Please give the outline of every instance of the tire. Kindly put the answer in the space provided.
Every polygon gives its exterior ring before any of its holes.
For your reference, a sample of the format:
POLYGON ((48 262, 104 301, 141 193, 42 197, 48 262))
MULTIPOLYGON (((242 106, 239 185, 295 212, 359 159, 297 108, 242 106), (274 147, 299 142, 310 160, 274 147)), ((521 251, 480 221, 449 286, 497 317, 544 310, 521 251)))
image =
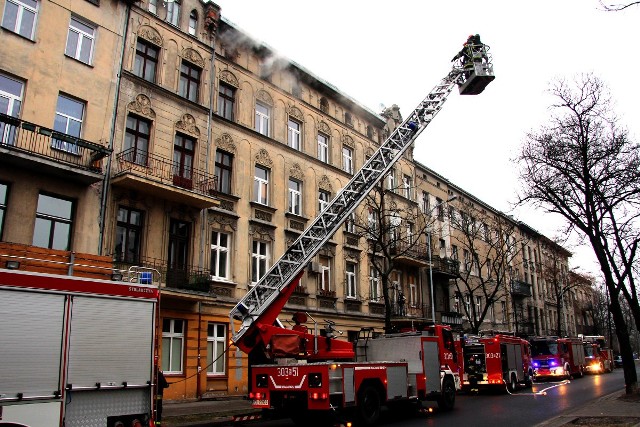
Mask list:
POLYGON ((525 376, 524 383, 526 388, 531 388, 533 384, 533 376, 532 372, 528 372, 525 376))
POLYGON ((445 411, 451 411, 454 407, 455 403, 456 391, 454 382, 451 377, 446 377, 443 381, 441 395, 437 401, 438 406, 440 410, 445 411))
POLYGON ((381 397, 376 388, 370 385, 366 385, 358 394, 357 415, 358 415, 359 425, 370 426, 376 424, 380 417, 381 409, 381 397))
POLYGON ((507 390, 511 393, 515 391, 516 391, 517 385, 516 377, 515 374, 512 373, 510 377, 509 381, 507 385, 507 390))

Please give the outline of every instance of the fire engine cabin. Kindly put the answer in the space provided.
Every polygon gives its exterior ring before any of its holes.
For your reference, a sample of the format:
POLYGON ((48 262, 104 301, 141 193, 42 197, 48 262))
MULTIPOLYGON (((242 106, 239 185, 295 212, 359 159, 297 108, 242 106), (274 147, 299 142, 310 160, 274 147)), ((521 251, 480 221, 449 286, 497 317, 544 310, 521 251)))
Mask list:
POLYGON ((0 423, 15 423, 19 425, 55 426, 112 427, 120 422, 127 426, 135 425, 136 420, 142 425, 148 425, 152 418, 154 369, 155 321, 158 297, 158 287, 131 283, 11 270, 0 269, 0 322, 3 326, 2 341, 0 348, 0 423))
POLYGON ((466 337, 463 342, 463 368, 462 388, 467 391, 481 388, 502 387, 506 386, 509 391, 514 391, 519 383, 529 387, 532 383, 530 361, 529 343, 525 340, 518 337, 498 334, 499 335, 466 337))
POLYGON ((569 379, 573 376, 581 377, 584 373, 585 359, 585 354, 582 340, 577 338, 537 337, 530 340, 531 347, 532 363, 535 378, 556 377, 569 379))
POLYGON ((584 342, 585 358, 585 372, 595 374, 612 372, 614 368, 613 359, 613 351, 606 346, 606 339, 602 336, 581 336, 584 342))

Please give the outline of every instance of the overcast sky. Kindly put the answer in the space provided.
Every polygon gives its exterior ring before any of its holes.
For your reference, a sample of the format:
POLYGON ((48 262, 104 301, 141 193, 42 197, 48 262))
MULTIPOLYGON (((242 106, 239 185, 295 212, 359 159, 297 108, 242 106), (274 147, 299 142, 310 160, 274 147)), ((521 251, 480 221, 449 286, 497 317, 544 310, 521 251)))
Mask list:
MULTIPOLYGON (((557 235, 561 220, 543 212, 511 208, 518 186, 513 160, 528 130, 537 130, 549 115, 550 98, 546 93, 550 81, 557 77, 573 78, 577 73, 592 72, 607 84, 615 101, 615 111, 636 143, 640 134, 638 103, 640 96, 640 34, 637 30, 640 8, 635 6, 620 12, 604 12, 597 0, 478 1, 376 0, 326 0, 319 2, 276 0, 261 2, 249 0, 217 0, 224 17, 283 56, 296 62, 378 114, 384 106, 398 105, 405 118, 450 70, 450 60, 460 49, 469 34, 479 33, 492 52, 496 78, 480 96, 461 96, 454 91, 439 114, 418 139, 414 153, 416 159, 491 206, 514 216, 551 238, 557 235)), ((599 276, 591 250, 567 244, 567 248, 575 253, 569 265, 599 276)))

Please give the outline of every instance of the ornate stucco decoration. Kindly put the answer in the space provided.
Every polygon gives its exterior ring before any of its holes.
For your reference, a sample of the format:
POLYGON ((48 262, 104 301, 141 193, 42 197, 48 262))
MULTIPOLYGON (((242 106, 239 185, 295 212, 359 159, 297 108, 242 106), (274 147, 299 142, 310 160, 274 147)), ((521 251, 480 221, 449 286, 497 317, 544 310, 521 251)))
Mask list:
POLYGON ((235 154, 237 149, 232 137, 227 133, 223 133, 220 137, 215 140, 215 143, 217 147, 225 151, 235 154))
POLYGON ((299 163, 294 163, 291 168, 290 171, 290 177, 291 177, 301 182, 304 178, 304 174, 300 167, 299 163))
POLYGON ((214 214, 210 214, 208 223, 221 229, 226 231, 230 230, 237 231, 237 220, 233 218, 228 217, 224 215, 214 214))
POLYGON ((156 115, 155 111, 151 107, 151 101, 146 95, 142 94, 138 94, 135 100, 128 104, 128 110, 151 119, 155 119, 156 115))
POLYGON ((175 127, 176 129, 193 136, 197 138, 200 136, 200 132, 198 128, 195 124, 195 119, 192 115, 188 114, 183 114, 182 119, 176 122, 175 127))
POLYGON ((227 70, 222 70, 224 71, 221 71, 219 79, 224 82, 228 84, 237 88, 239 87, 239 83, 237 78, 236 78, 234 74, 227 70))
POLYGON ((343 135, 342 138, 342 142, 344 145, 353 149, 355 149, 355 145, 354 141, 352 137, 348 135, 343 135))
POLYGON ((158 46, 162 46, 163 40, 159 32, 155 29, 147 25, 142 25, 138 30, 138 36, 158 46))
POLYGON ((331 134, 331 130, 327 123, 323 121, 321 121, 318 126, 318 130, 323 133, 330 136, 331 134))
POLYGON ((301 122, 304 122, 304 116, 302 112, 296 107, 294 106, 290 106, 287 111, 289 116, 301 122))
POLYGON ((360 257, 360 252, 352 249, 346 249, 344 252, 344 258, 353 261, 359 261, 360 257))
POLYGON ((273 106, 273 100, 271 96, 267 91, 263 90, 259 90, 256 95, 257 100, 266 104, 270 106, 273 106))
POLYGON ((191 48, 185 48, 182 53, 182 57, 188 61, 196 65, 201 68, 204 68, 205 64, 205 62, 201 55, 195 50, 191 48))
POLYGON ((267 228, 256 225, 251 225, 249 228, 249 234, 255 238, 266 241, 274 241, 275 239, 273 231, 267 228))
POLYGON ((320 190, 323 190, 332 193, 333 191, 331 183, 329 179, 326 175, 323 175, 320 180, 318 186, 320 190))
POLYGON ((270 169, 271 169, 273 165, 273 161, 271 159, 267 150, 265 149, 260 149, 258 153, 256 154, 255 159, 256 164, 258 164, 266 167, 270 169))

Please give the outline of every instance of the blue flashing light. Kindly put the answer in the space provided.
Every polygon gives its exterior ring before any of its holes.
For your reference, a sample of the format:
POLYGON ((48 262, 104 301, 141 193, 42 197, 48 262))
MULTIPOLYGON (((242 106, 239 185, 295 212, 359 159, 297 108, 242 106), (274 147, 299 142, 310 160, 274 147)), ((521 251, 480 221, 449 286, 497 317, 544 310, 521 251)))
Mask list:
POLYGON ((533 366, 537 368, 538 367, 540 366, 539 362, 534 361, 533 364, 533 366))
POLYGON ((551 360, 550 362, 550 366, 557 366, 557 362, 555 360, 551 360))

